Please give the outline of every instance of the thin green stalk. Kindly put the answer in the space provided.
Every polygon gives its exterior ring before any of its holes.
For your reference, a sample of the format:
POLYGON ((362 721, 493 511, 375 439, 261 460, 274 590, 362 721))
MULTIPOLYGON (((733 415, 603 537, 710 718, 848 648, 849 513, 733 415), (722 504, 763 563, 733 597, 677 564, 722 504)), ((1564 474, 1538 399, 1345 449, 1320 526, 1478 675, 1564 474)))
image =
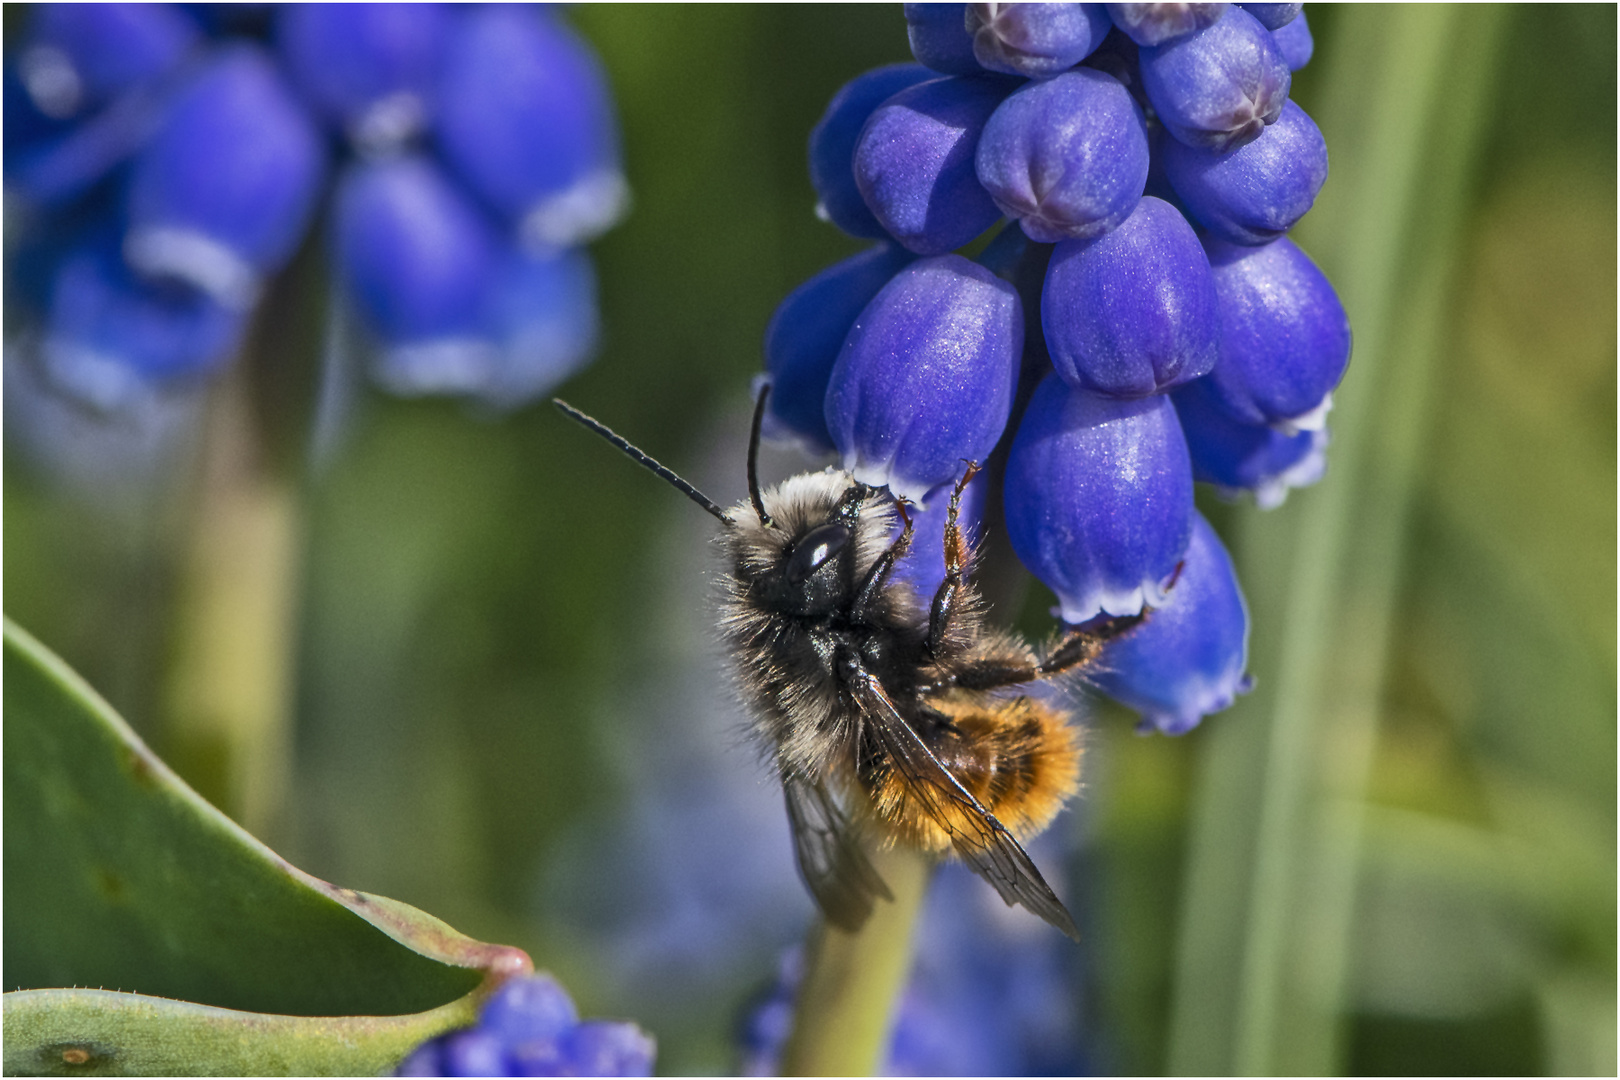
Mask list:
POLYGON ((246 382, 239 371, 215 389, 206 431, 192 526, 183 562, 163 739, 164 752, 203 795, 258 837, 272 836, 283 810, 290 775, 295 599, 298 577, 298 503, 293 485, 270 468, 252 418, 246 382))
POLYGON ((821 922, 812 934, 792 1032, 785 1047, 782 1063, 783 1076, 873 1076, 880 1067, 894 1021, 895 1002, 906 981, 911 962, 913 929, 931 876, 933 860, 909 849, 894 848, 871 852, 872 863, 894 894, 894 902, 878 901, 870 918, 858 933, 850 934, 821 922))
POLYGON ((1357 351, 1333 416, 1334 442, 1328 479, 1275 514, 1247 516, 1236 548, 1255 624, 1250 660, 1261 688, 1212 727, 1195 808, 1172 1019, 1170 1072, 1215 1074, 1328 1073, 1335 1071, 1357 870, 1361 800, 1374 743, 1409 504, 1418 460, 1469 170, 1491 88, 1487 78, 1502 18, 1501 8, 1405 7, 1343 10, 1317 119, 1327 138, 1335 170, 1318 208, 1302 227, 1302 242, 1332 278, 1350 314, 1357 351))

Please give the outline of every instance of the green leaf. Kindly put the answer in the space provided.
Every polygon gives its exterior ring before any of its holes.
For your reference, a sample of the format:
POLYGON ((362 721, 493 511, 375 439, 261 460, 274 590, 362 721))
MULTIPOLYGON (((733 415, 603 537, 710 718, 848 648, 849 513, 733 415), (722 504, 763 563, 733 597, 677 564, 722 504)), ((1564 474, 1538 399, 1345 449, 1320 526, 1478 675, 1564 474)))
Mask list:
POLYGON ((433 917, 396 901, 333 886, 291 866, 191 791, 75 673, 9 620, 4 629, 4 965, 5 997, 5 1072, 16 1074, 63 1066, 62 1050, 86 1043, 93 1061, 73 1067, 79 1073, 103 1061, 116 1072, 378 1072, 428 1035, 471 1020, 475 992, 533 967, 522 950, 472 941, 433 917))

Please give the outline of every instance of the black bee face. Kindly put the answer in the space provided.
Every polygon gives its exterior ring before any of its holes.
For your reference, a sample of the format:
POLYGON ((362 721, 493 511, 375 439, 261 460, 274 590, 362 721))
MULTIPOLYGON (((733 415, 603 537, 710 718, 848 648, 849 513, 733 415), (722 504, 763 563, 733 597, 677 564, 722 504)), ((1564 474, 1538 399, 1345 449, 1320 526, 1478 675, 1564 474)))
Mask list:
POLYGON ((854 552, 852 528, 836 520, 815 527, 796 539, 785 553, 778 580, 780 610, 795 616, 810 617, 828 614, 848 603, 853 576, 850 560, 854 552))

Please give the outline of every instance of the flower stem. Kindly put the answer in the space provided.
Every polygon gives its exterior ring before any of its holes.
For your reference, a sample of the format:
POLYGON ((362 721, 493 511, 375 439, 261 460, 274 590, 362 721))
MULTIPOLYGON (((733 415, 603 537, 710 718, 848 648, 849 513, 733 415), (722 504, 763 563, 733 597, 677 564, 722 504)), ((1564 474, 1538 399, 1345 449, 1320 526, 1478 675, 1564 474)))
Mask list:
POLYGON ((853 935, 822 922, 813 930, 792 1033, 784 1050, 781 1072, 785 1076, 872 1076, 880 1068, 892 1028, 896 1001, 909 975, 913 930, 934 864, 926 855, 902 847, 870 852, 872 864, 892 891, 894 902, 878 901, 865 925, 853 935))

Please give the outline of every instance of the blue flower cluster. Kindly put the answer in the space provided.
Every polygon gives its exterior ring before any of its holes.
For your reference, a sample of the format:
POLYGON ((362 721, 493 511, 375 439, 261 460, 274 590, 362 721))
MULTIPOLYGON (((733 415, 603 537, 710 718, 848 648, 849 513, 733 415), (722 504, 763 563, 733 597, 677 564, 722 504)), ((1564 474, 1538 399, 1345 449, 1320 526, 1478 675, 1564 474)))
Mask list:
POLYGON ((1107 650, 1101 685, 1162 732, 1183 732, 1246 689, 1247 614, 1227 554, 1192 504, 1195 479, 1270 507, 1322 474, 1330 398, 1350 359, 1349 322, 1329 282, 1286 233, 1311 206, 1328 173, 1325 143, 1314 122, 1288 97, 1291 77, 1313 48, 1301 4, 922 4, 904 5, 915 62, 874 69, 852 80, 834 98, 810 138, 810 169, 822 217, 852 235, 881 243, 816 275, 784 300, 765 335, 766 376, 773 386, 767 432, 817 453, 835 453, 856 477, 930 509, 968 460, 989 463, 1013 551, 1056 594, 1065 625, 1156 608, 1146 627, 1107 650), (1013 219, 973 260, 957 252, 1004 219, 1013 219))
POLYGON ((5 173, 12 298, 32 312, 29 357, 54 390, 110 413, 169 389, 195 384, 229 361, 268 282, 301 246, 329 178, 336 178, 329 218, 334 278, 376 347, 375 379, 395 393, 457 393, 504 408, 534 399, 590 358, 597 334, 594 276, 582 245, 616 222, 628 200, 606 80, 587 46, 548 8, 387 3, 294 5, 44 4, 34 9, 5 63, 5 173))
POLYGON ((395 1075, 424 1077, 591 1076, 645 1077, 651 1075, 655 1052, 654 1040, 633 1023, 601 1020, 580 1021, 571 998, 551 976, 544 974, 507 981, 486 1002, 475 1026, 433 1038, 412 1052, 400 1065, 395 1075))
MULTIPOLYGON (((1016 916, 965 867, 953 864, 940 867, 917 929, 916 953, 909 978, 897 1001, 890 1040, 879 1072, 887 1076, 1037 1076, 1088 1075, 1097 1071, 1080 1032, 1081 999, 1080 954, 1071 948, 1056 947, 1042 924, 1016 916)), ((781 1054, 789 1036, 803 970, 803 952, 796 947, 783 954, 775 981, 744 1013, 738 1039, 743 1076, 779 1075, 781 1054)), ((1049 841, 1041 858, 1062 857, 1049 841)))

